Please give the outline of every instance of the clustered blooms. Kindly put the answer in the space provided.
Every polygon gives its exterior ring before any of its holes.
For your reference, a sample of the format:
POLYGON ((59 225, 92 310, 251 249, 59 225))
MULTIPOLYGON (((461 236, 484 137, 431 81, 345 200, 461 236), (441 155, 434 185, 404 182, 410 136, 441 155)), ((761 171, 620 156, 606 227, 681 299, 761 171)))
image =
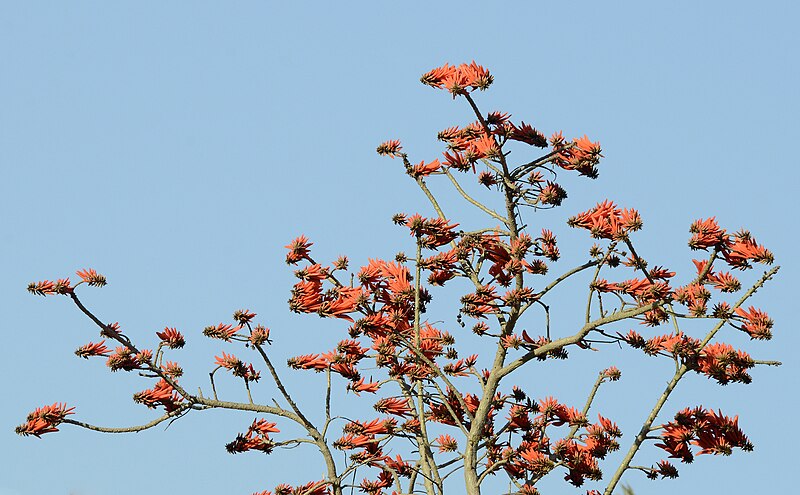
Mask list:
POLYGON ((550 139, 551 144, 555 152, 554 163, 565 170, 575 170, 581 175, 594 179, 598 177, 597 165, 602 157, 600 142, 591 142, 586 135, 580 138, 574 139, 571 143, 567 143, 564 139, 561 132, 557 132, 550 139))
POLYGON ((418 214, 416 214, 406 219, 404 215, 400 214, 395 216, 395 221, 405 219, 405 225, 410 229, 410 233, 418 238, 421 247, 429 249, 435 249, 451 242, 458 237, 458 232, 452 231, 458 224, 449 225, 445 219, 437 218, 425 218, 418 214))
MULTIPOLYGON (((372 406, 383 417, 366 421, 348 420, 333 447, 349 454, 351 466, 366 466, 379 470, 376 479, 364 478, 356 488, 370 495, 381 495, 402 478, 417 478, 413 460, 388 455, 388 443, 395 438, 416 439, 416 448, 435 447, 439 453, 460 456, 458 440, 445 432, 423 446, 426 423, 454 431, 478 431, 484 475, 503 471, 516 482, 521 495, 537 495, 536 482, 559 466, 567 469, 564 479, 576 486, 603 478, 598 462, 619 448, 620 428, 602 415, 592 424, 584 413, 551 397, 536 402, 516 385, 509 394, 494 391, 484 397, 455 390, 449 379, 474 377, 485 391, 493 380, 492 371, 478 368, 478 354, 460 357, 451 334, 420 318, 432 296, 410 272, 406 255, 400 252, 393 261, 373 259, 345 284, 338 279, 350 264, 344 255, 326 267, 311 258, 311 242, 302 235, 287 245, 286 264, 299 265, 289 301, 290 310, 349 321, 349 337, 328 352, 306 354, 287 359, 290 368, 337 375, 347 380, 346 389, 356 394, 375 394, 387 383, 398 382, 402 394, 378 398, 372 406), (375 359, 369 369, 386 371, 388 380, 362 376, 363 359, 375 359), (432 394, 426 387, 437 377, 447 383, 432 394), (425 399, 417 403, 411 385, 421 385, 425 399), (567 426, 570 432, 561 437, 554 429, 567 426), (479 409, 486 415, 477 424, 479 409)), ((476 290, 462 297, 457 321, 464 327, 462 315, 480 320, 471 328, 475 335, 497 338, 504 351, 523 349, 527 359, 567 358, 566 346, 549 346, 546 352, 533 352, 551 344, 548 316, 547 337, 515 333, 507 326, 535 303, 548 291, 525 286, 524 274, 543 275, 560 256, 555 235, 546 228, 535 238, 466 195, 468 200, 506 225, 465 234, 447 219, 398 214, 392 221, 409 229, 418 248, 435 251, 413 260, 432 286, 441 286, 459 276, 473 281, 476 290), (485 320, 495 314, 501 324, 495 332, 485 320)), ((448 146, 441 159, 412 164, 399 140, 388 140, 377 147, 378 155, 401 158, 407 172, 429 195, 424 178, 446 174, 463 193, 450 171, 476 172, 479 185, 503 190, 509 211, 526 205, 536 209, 561 206, 568 192, 555 181, 556 167, 596 179, 602 147, 585 136, 567 141, 559 131, 550 137, 551 154, 511 169, 504 147, 510 140, 545 149, 549 139, 529 123, 512 123, 510 114, 496 111, 481 115, 469 93, 487 89, 494 81, 489 71, 474 62, 455 66, 446 64, 421 76, 422 83, 468 99, 478 121, 442 130, 437 137, 448 146)), ((638 307, 653 306, 638 318, 648 326, 660 325, 671 317, 663 306, 674 301, 687 307, 691 317, 705 316, 713 289, 727 294, 741 290, 741 282, 728 272, 714 271, 712 265, 718 258, 737 270, 751 268, 751 263, 772 263, 773 255, 744 230, 729 235, 712 217, 692 223, 690 248, 713 251, 710 261, 693 260, 698 273, 695 281, 673 290, 669 282, 676 273, 659 266, 648 270, 644 260, 615 249, 618 242, 632 247, 629 234, 642 229, 642 219, 635 209, 621 209, 608 199, 568 220, 570 226, 588 230, 594 238, 612 240, 607 252, 596 246, 589 252, 598 268, 624 265, 641 271, 646 277, 613 282, 595 277, 590 291, 618 296, 624 309, 630 297, 638 307)), ((165 349, 183 348, 186 339, 174 328, 164 327, 155 351, 137 349, 115 323, 103 326, 100 336, 122 343, 112 352, 102 341, 81 346, 74 353, 83 358, 102 356, 111 370, 141 370, 143 375, 160 379, 152 388, 134 394, 133 401, 177 415, 191 407, 177 381, 184 373, 179 363, 163 361, 165 349)), ((748 354, 725 343, 707 344, 680 331, 647 339, 632 330, 617 339, 650 355, 663 355, 724 385, 733 382, 750 383, 749 371, 756 363, 748 354)), ((737 420, 699 407, 680 411, 671 422, 651 430, 661 430, 659 447, 686 463, 693 460, 692 446, 701 448, 698 453, 730 454, 734 447, 752 451, 752 446, 738 427, 737 420)), ((234 323, 209 326, 202 331, 205 336, 255 348, 267 359, 261 346, 271 344, 269 328, 252 323, 256 314, 245 308, 233 313, 234 323)), ((762 310, 719 302, 711 313, 755 339, 770 339, 773 322, 762 310)), ((279 432, 275 423, 258 418, 226 448, 232 454, 255 450, 268 454, 285 443, 274 442, 269 434, 279 432)), ((16 431, 23 436, 54 432, 74 409, 58 403, 36 409, 16 431)), ((81 281, 73 287, 69 278, 30 283, 28 290, 36 295, 69 294, 81 308, 74 290, 79 284, 101 287, 108 282, 92 268, 75 272, 81 281)), ((224 352, 215 358, 216 370, 225 369, 248 383, 258 381, 261 373, 235 356, 224 352)), ((330 495, 332 484, 323 480, 299 486, 281 485, 254 495, 330 495)), ((677 478, 677 469, 665 459, 650 468, 636 467, 652 478, 677 478)), ((620 380, 621 370, 613 366, 601 371, 595 385, 620 380)), ((581 339, 576 346, 590 349, 594 341, 581 339)))
POLYGON ((656 445, 669 453, 671 458, 676 458, 686 463, 692 463, 695 454, 691 450, 692 445, 700 448, 696 455, 709 454, 731 455, 733 448, 739 448, 745 451, 753 451, 753 446, 738 426, 738 416, 731 418, 723 415, 721 411, 716 413, 712 410, 707 410, 701 407, 687 408, 677 413, 674 420, 662 426, 661 442, 656 445))
POLYGON ((105 340, 103 340, 98 343, 94 343, 90 342, 87 344, 78 348, 75 352, 77 356, 82 358, 87 359, 92 356, 102 356, 107 357, 110 350, 105 346, 105 340))
POLYGON ((226 450, 231 454, 241 453, 252 450, 256 450, 268 454, 272 453, 275 445, 273 440, 269 436, 270 433, 279 433, 280 431, 273 422, 269 422, 264 419, 255 419, 248 429, 246 433, 237 435, 236 439, 232 442, 226 445, 226 450))
POLYGON ((234 376, 242 378, 247 382, 257 382, 260 378, 260 372, 255 370, 252 364, 245 364, 244 362, 232 355, 226 354, 224 351, 221 356, 215 356, 215 364, 220 367, 229 370, 234 376))
MULTIPOLYGON (((69 278, 59 279, 55 282, 48 280, 30 283, 27 288, 28 291, 36 295, 44 296, 57 294, 66 295, 73 293, 75 286, 71 285, 69 278)), ((81 283, 86 283, 91 286, 102 287, 108 284, 104 275, 99 274, 93 269, 78 270, 76 273, 81 279, 81 283)))
POLYGON ((711 344, 701 348, 701 342, 681 332, 653 337, 645 340, 640 334, 631 330, 627 335, 620 335, 621 339, 632 347, 641 349, 649 355, 666 355, 680 359, 688 368, 715 380, 722 385, 733 382, 750 383, 752 378, 746 371, 756 364, 751 357, 744 351, 734 349, 731 345, 722 343, 711 344))
POLYGON ((747 311, 741 308, 736 308, 735 312, 737 316, 741 318, 742 323, 738 328, 750 335, 751 339, 768 340, 772 337, 771 329, 773 325, 773 320, 764 312, 751 306, 747 311))
POLYGON ((171 349, 175 349, 182 348, 185 344, 185 340, 182 334, 174 328, 166 327, 163 332, 156 332, 156 335, 161 339, 162 343, 171 349))
POLYGON ((275 487, 273 492, 265 490, 251 495, 330 495, 329 483, 323 480, 317 481, 309 482, 303 485, 293 487, 290 485, 284 483, 275 487))
POLYGON ((134 394, 133 398, 134 402, 143 404, 149 408, 153 409, 159 406, 163 406, 166 412, 172 412, 178 409, 183 399, 165 379, 160 379, 152 389, 148 389, 134 394))
POLYGON ((744 230, 732 234, 727 234, 725 229, 720 228, 714 217, 703 220, 697 220, 690 226, 690 231, 693 235, 689 242, 689 247, 696 250, 706 250, 712 248, 722 253, 723 257, 731 267, 743 270, 751 267, 750 262, 770 264, 775 260, 773 254, 762 245, 758 244, 748 231, 744 230))
POLYGON ((44 434, 58 431, 57 426, 63 422, 67 415, 73 414, 75 407, 68 407, 62 403, 54 403, 54 404, 37 408, 27 416, 27 422, 17 427, 14 431, 20 435, 27 436, 31 435, 39 437, 44 434))
POLYGON ((516 387, 511 397, 512 406, 509 413, 506 429, 521 435, 521 443, 515 447, 508 442, 495 442, 488 450, 487 467, 491 470, 502 468, 508 475, 517 480, 537 480, 552 470, 558 462, 568 469, 565 479, 576 486, 582 485, 585 479, 599 480, 603 475, 597 462, 611 452, 619 449, 617 440, 622 434, 617 425, 602 416, 598 416, 598 423, 590 424, 584 414, 549 397, 538 403, 527 398, 524 392, 516 387), (547 432, 547 428, 568 425, 575 429, 584 428, 586 432, 571 436, 553 442, 547 432))
POLYGON ((424 84, 435 88, 446 89, 452 94, 454 98, 458 95, 463 95, 476 89, 483 90, 487 89, 493 82, 493 78, 487 69, 473 62, 469 64, 462 64, 458 66, 452 66, 448 64, 434 69, 423 75, 420 80, 424 84))
POLYGON ((588 229, 591 233, 592 237, 615 240, 623 240, 627 238, 629 233, 640 230, 643 224, 639 213, 633 209, 618 209, 613 202, 607 200, 598 204, 594 208, 570 218, 568 222, 568 226, 588 229))

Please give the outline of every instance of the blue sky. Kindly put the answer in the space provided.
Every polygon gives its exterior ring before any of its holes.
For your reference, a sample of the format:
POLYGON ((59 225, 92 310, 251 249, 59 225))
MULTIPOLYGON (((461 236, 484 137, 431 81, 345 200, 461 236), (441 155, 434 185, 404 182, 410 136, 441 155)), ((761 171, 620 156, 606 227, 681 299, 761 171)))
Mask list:
MULTIPOLYGON (((223 447, 252 421, 252 416, 211 412, 192 415, 170 426, 128 436, 102 435, 68 427, 41 440, 17 437, 12 431, 34 407, 58 401, 77 406, 77 418, 113 427, 146 422, 155 415, 130 401, 131 394, 148 386, 140 377, 109 373, 99 361, 80 361, 71 352, 98 335, 66 299, 33 297, 24 290, 29 281, 73 275, 75 270, 92 266, 109 278, 109 287, 82 291, 84 301, 106 321, 119 321, 135 340, 155 339, 153 332, 174 325, 188 337, 189 346, 175 354, 187 370, 186 383, 203 387, 214 356, 225 348, 201 337, 202 327, 229 319, 234 309, 251 308, 274 333, 276 357, 324 350, 345 335, 343 325, 290 313, 286 304, 294 277, 283 261, 285 243, 303 232, 313 240, 320 260, 347 253, 355 266, 411 248, 407 234, 390 224, 393 212, 431 212, 397 162, 377 157, 374 146, 388 138, 400 138, 414 161, 434 159, 442 149, 434 139, 439 130, 472 120, 466 104, 418 84, 419 75, 437 65, 475 60, 493 71, 495 85, 476 98, 484 111, 502 110, 545 131, 600 140, 605 154, 598 181, 564 179, 570 195, 562 208, 529 220, 559 233, 565 261, 582 259, 591 242, 585 234, 565 228, 564 219, 606 198, 640 210, 646 226, 636 239, 640 254, 689 276, 692 254, 685 245, 692 220, 713 215, 729 230, 746 227, 774 252, 782 272, 753 300, 776 320, 774 341, 745 345, 756 358, 783 360, 782 368, 756 369, 753 384, 719 387, 699 375, 687 378, 669 410, 699 403, 737 415, 757 450, 724 458, 701 456, 674 481, 649 482, 634 473, 626 480, 641 493, 749 493, 769 482, 776 492, 790 492, 795 453, 785 424, 798 406, 796 346, 800 343, 791 321, 796 277, 798 164, 793 145, 799 132, 797 4, 790 2, 672 2, 655 6, 637 2, 515 2, 502 4, 461 2, 72 2, 3 2, 0 6, 0 142, 4 332, 4 407, 0 408, 0 495, 139 493, 245 493, 318 478, 322 468, 309 467, 310 452, 296 450, 265 458, 255 455, 229 456, 223 447)), ((620 420, 624 449, 670 373, 668 363, 612 351, 530 372, 536 397, 552 395, 581 404, 593 372, 616 363, 624 375, 601 399, 604 414, 620 420)), ((318 376, 292 373, 286 379, 312 410, 318 395, 318 376)), ((477 217, 440 184, 435 185, 453 219, 469 224, 477 217)), ((583 297, 578 286, 559 295, 564 326, 583 297)), ((573 493, 555 474, 548 493, 573 493)), ((456 328, 442 292, 443 318, 456 328)))

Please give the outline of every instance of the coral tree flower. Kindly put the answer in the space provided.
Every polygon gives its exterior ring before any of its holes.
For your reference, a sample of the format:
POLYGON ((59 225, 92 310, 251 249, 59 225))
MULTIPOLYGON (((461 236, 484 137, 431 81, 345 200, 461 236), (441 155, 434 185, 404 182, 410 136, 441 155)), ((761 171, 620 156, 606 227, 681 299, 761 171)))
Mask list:
POLYGON ((184 338, 182 334, 174 328, 166 327, 163 332, 156 332, 156 334, 161 340, 167 346, 172 349, 182 348, 185 344, 184 338))
POLYGON ((448 64, 431 70, 423 75, 419 80, 424 84, 435 88, 446 89, 452 94, 454 98, 458 95, 462 95, 476 89, 483 90, 487 89, 493 82, 493 76, 484 68, 473 61, 469 64, 462 64, 458 66, 452 66, 448 64))
POLYGON ((19 426, 15 430, 16 433, 23 436, 35 436, 40 438, 43 434, 59 431, 57 426, 63 422, 67 415, 73 414, 75 407, 68 407, 62 403, 55 403, 48 406, 44 406, 36 409, 27 416, 27 422, 19 426))
POLYGON ((304 259, 308 259, 310 246, 313 245, 305 236, 301 235, 289 244, 285 246, 289 251, 286 256, 286 264, 296 264, 304 259))
POLYGON ((90 342, 87 344, 78 348, 75 352, 77 356, 82 358, 87 359, 91 356, 102 356, 107 357, 110 350, 104 345, 105 340, 98 343, 94 343, 90 342))
POLYGON ((625 239, 630 233, 641 229, 643 224, 639 213, 633 209, 618 209, 613 202, 607 200, 598 204, 592 209, 572 217, 568 221, 568 226, 584 228, 590 231, 593 237, 616 240, 625 239))
POLYGON ((86 269, 77 271, 76 273, 82 280, 84 282, 91 286, 101 287, 107 284, 106 278, 102 275, 97 273, 94 269, 86 269))

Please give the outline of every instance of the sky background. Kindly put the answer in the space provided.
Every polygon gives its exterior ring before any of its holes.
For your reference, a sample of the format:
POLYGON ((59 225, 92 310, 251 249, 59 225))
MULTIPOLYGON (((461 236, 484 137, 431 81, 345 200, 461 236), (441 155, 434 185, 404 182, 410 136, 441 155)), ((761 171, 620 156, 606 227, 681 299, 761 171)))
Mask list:
MULTIPOLYGON (((116 321, 143 347, 156 343, 154 332, 173 325, 185 334, 189 345, 169 356, 185 365, 187 389, 205 388, 215 353, 235 351, 249 361, 256 356, 201 336, 203 326, 229 320, 234 309, 249 308, 274 332, 276 362, 297 354, 323 351, 345 336, 345 324, 291 313, 286 304, 294 279, 282 247, 299 234, 308 234, 321 261, 347 253, 356 269, 370 257, 389 258, 412 247, 406 231, 390 224, 392 213, 432 212, 398 162, 376 156, 375 145, 389 138, 401 139, 413 162, 439 157, 438 130, 473 120, 465 102, 419 84, 419 76, 436 65, 476 61, 492 71, 496 84, 476 98, 483 111, 502 110, 545 131, 600 140, 604 155, 598 181, 561 174, 569 196, 562 208, 525 218, 534 230, 545 226, 557 232, 564 259, 550 269, 556 275, 583 261, 592 242, 586 233, 565 228, 565 219, 607 198, 641 211, 646 228, 634 237, 641 256, 679 272, 678 279, 687 282, 693 270, 687 230, 693 220, 714 215, 730 232, 745 227, 774 252, 782 272, 752 300, 775 319, 774 341, 749 343, 729 329, 724 339, 743 346, 757 358, 783 360, 784 367, 753 370, 754 384, 721 387, 699 375, 687 376, 660 418, 664 420, 683 406, 703 404, 736 415, 757 449, 728 458, 703 456, 680 468, 680 479, 652 482, 633 472, 624 479, 640 493, 753 493, 769 484, 777 494, 794 490, 795 459, 792 418, 798 407, 798 335, 792 317, 797 281, 798 134, 799 134, 797 2, 619 2, 43 2, 0 2, 0 207, 2 211, 3 405, 0 409, 0 495, 184 493, 249 493, 319 478, 322 470, 312 450, 230 456, 223 447, 252 421, 253 415, 210 411, 189 416, 171 425, 128 436, 103 435, 68 426, 42 439, 17 437, 12 431, 34 407, 59 401, 78 407, 74 418, 111 427, 145 423, 158 414, 130 401, 132 394, 152 385, 147 379, 107 371, 102 360, 81 361, 71 353, 98 332, 65 298, 38 298, 24 291, 30 281, 72 276, 77 269, 93 267, 109 278, 106 289, 81 289, 82 300, 105 321, 116 321)), ((537 399, 551 395, 580 407, 598 369, 617 364, 623 381, 603 387, 594 410, 620 422, 623 452, 671 374, 669 362, 607 347, 563 363, 536 364, 517 380, 537 399)), ((585 298, 585 279, 553 295, 555 332, 573 332, 585 298)), ((309 410, 319 411, 320 375, 292 372, 285 379, 309 410)), ((480 225, 480 215, 456 199, 442 181, 430 180, 450 217, 467 225, 480 225)), ((433 315, 456 336, 454 292, 434 291, 433 315)), ((601 484, 572 489, 555 472, 543 484, 543 493, 582 493, 601 484)), ((370 419, 369 397, 357 402, 352 394, 333 403, 370 419)), ((236 382, 222 378, 219 385, 233 400, 244 397, 236 382)), ((634 460, 647 465, 662 458, 652 446, 634 460)), ((758 277, 762 266, 741 276, 744 284, 758 277)), ((519 163, 534 157, 521 149, 511 157, 519 163)), ((610 478, 619 455, 602 464, 610 478)))

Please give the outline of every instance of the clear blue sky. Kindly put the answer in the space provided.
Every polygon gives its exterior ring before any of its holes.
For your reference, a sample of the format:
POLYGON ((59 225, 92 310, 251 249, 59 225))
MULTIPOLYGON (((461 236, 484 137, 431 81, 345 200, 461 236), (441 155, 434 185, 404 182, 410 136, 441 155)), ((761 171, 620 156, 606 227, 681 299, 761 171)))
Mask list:
MULTIPOLYGON (((796 456, 790 419, 798 408, 798 334, 792 314, 797 281, 798 133, 798 7, 793 2, 584 2, 129 2, 0 2, 0 205, 2 209, 3 406, 0 410, 0 491, 1 495, 184 493, 247 493, 320 477, 312 452, 301 449, 268 457, 226 454, 223 446, 252 421, 252 414, 197 413, 171 426, 128 436, 102 435, 70 427, 41 439, 17 437, 12 431, 34 407, 60 400, 78 407, 76 418, 113 427, 146 422, 155 415, 129 399, 148 382, 76 358, 71 351, 96 337, 96 329, 63 298, 37 298, 25 292, 28 281, 74 275, 76 269, 94 267, 109 278, 108 288, 83 290, 84 301, 106 321, 119 321, 134 339, 145 341, 168 324, 184 332, 190 345, 172 355, 187 368, 186 385, 205 387, 214 354, 229 349, 201 337, 202 327, 228 319, 235 309, 250 308, 274 331, 276 357, 323 350, 344 335, 342 325, 290 313, 286 304, 293 279, 282 246, 301 232, 311 237, 321 260, 348 253, 355 265, 409 248, 408 236, 388 221, 395 211, 430 213, 422 197, 394 162, 377 157, 374 146, 388 138, 400 138, 415 161, 437 157, 436 131, 471 120, 465 104, 417 83, 421 73, 445 62, 479 61, 495 74, 495 87, 477 97, 484 110, 503 110, 549 133, 562 129, 569 136, 586 134, 602 143, 605 157, 598 181, 566 180, 570 196, 561 209, 534 220, 561 233, 565 258, 582 259, 589 237, 563 228, 563 219, 606 198, 640 210, 646 226, 637 238, 642 254, 685 275, 691 268, 687 229, 693 219, 714 215, 731 231, 745 226, 774 252, 783 271, 753 302, 767 309, 776 321, 774 341, 746 346, 756 358, 784 360, 784 367, 756 370, 754 384, 719 387, 702 377, 689 376, 669 410, 700 403, 736 415, 757 449, 727 458, 704 456, 682 469, 679 480, 650 482, 635 474, 626 479, 641 493, 753 493, 770 484, 775 494, 792 492, 796 456)), ((588 382, 599 367, 617 363, 624 375, 601 399, 604 413, 622 423, 624 448, 670 372, 668 364, 627 353, 605 354, 575 368, 539 368, 527 386, 538 398, 553 394, 581 405, 588 382)), ((288 381, 312 410, 318 397, 317 376, 293 373, 288 381)), ((557 302, 566 319, 574 308, 574 293, 557 302)), ((473 212, 450 203, 454 219, 467 222, 473 212)), ((576 493, 555 476, 548 493, 576 493)), ((641 463, 660 458, 644 454, 641 463)))

